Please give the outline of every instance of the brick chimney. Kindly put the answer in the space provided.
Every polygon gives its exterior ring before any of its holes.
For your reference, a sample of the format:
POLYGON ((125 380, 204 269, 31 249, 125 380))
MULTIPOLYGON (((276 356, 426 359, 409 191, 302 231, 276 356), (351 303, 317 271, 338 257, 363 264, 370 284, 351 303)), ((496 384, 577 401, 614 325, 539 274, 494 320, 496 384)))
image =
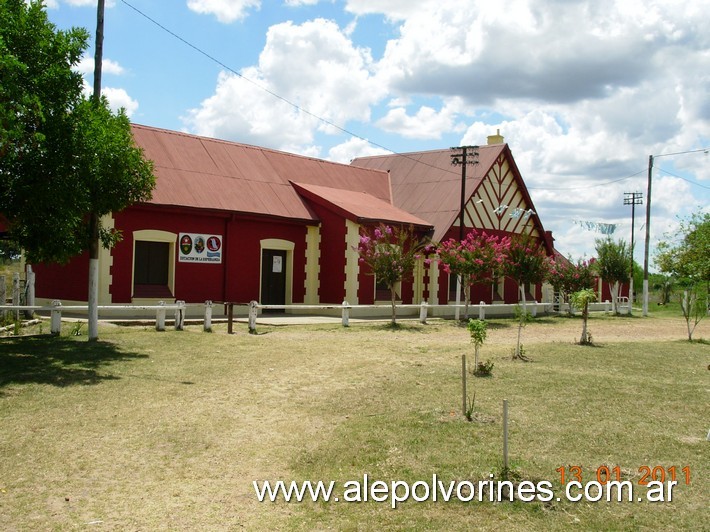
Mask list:
POLYGON ((489 135, 487 138, 487 144, 489 145, 502 144, 504 143, 504 138, 500 133, 500 129, 497 129, 497 133, 494 135, 489 135))

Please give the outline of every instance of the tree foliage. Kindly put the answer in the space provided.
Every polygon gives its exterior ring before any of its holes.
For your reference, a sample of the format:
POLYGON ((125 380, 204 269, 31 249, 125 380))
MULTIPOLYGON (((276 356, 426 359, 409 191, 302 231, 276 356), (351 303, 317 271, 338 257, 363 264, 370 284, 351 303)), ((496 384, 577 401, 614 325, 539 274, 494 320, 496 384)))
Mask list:
POLYGON ((660 270, 676 279, 679 286, 683 288, 683 292, 681 296, 681 307, 687 326, 688 338, 691 342, 693 333, 697 325, 708 313, 708 293, 710 289, 710 213, 694 213, 689 220, 682 221, 678 234, 680 238, 675 241, 667 240, 658 244, 656 262, 660 270))
POLYGON ((465 289, 466 312, 464 317, 468 318, 468 306, 471 300, 470 291, 471 285, 477 283, 492 283, 502 272, 505 253, 510 243, 510 237, 501 237, 474 230, 467 234, 463 241, 450 239, 437 245, 436 250, 440 262, 444 265, 444 270, 451 275, 461 276, 462 284, 465 289))
MULTIPOLYGON (((3 184, 0 190, 0 210, 7 219, 11 236, 27 253, 29 262, 65 262, 90 246, 92 239, 89 229, 90 219, 120 210, 135 202, 149 199, 154 183, 151 163, 147 162, 133 142, 128 119, 123 111, 113 115, 105 99, 91 102, 84 97, 82 76, 74 70, 87 46, 88 31, 76 28, 61 32, 48 21, 42 2, 27 3, 22 0, 3 0, 0 4, 0 170, 3 184)), ((102 230, 99 235, 104 245, 110 245, 118 236, 102 230)))
POLYGON ((576 263, 563 258, 551 259, 549 265, 548 280, 555 290, 563 295, 570 303, 570 313, 574 305, 572 301, 571 295, 582 290, 589 289, 593 289, 596 281, 594 269, 590 261, 580 259, 576 263))
POLYGON ((693 282, 700 281, 710 282, 710 213, 695 213, 687 220, 682 221, 678 233, 680 239, 675 242, 667 239, 659 243, 657 247, 656 263, 661 271, 672 275, 679 279, 693 282))
POLYGON ((610 238, 604 239, 596 239, 595 244, 597 259, 595 263, 595 267, 600 278, 604 281, 610 283, 623 283, 628 279, 630 264, 630 251, 626 241, 622 240, 615 242, 610 238))
POLYGON ((374 275, 378 283, 384 284, 390 289, 392 309, 392 325, 396 324, 395 290, 398 283, 411 277, 423 246, 424 242, 417 239, 411 226, 406 228, 400 227, 394 227, 381 223, 372 230, 363 229, 360 237, 359 244, 355 249, 359 255, 359 262, 369 267, 369 274, 374 275))
POLYGON ((505 254, 504 271, 506 275, 518 283, 519 287, 526 285, 535 285, 542 282, 546 279, 550 265, 545 249, 541 242, 529 235, 525 234, 521 235, 515 235, 511 240, 505 254))
POLYGON ((592 339, 588 329, 589 305, 592 302, 596 301, 596 294, 594 290, 587 288, 586 289, 582 289, 571 294, 571 304, 582 310, 583 328, 579 343, 582 345, 592 345, 592 339))
POLYGON ((620 240, 616 243, 610 238, 604 239, 596 239, 595 244, 597 259, 595 263, 595 268, 599 277, 605 282, 609 284, 612 295, 612 310, 616 312, 619 285, 628 280, 630 267, 631 253, 630 249, 625 240, 620 240))
POLYGON ((521 350, 521 332, 528 318, 525 293, 527 285, 533 286, 544 281, 548 274, 550 267, 550 260, 547 256, 545 249, 541 242, 528 234, 515 235, 511 240, 505 254, 504 272, 517 283, 522 302, 522 306, 519 318, 516 348, 513 357, 515 359, 526 359, 521 350))

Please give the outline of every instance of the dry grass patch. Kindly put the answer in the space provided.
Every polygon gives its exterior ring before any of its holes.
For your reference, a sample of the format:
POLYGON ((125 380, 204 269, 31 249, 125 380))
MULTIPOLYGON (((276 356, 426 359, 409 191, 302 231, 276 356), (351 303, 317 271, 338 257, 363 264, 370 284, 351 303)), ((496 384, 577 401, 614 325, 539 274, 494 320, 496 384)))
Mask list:
POLYGON ((474 528, 559 529, 575 523, 587 528, 655 526, 690 528, 702 520, 709 491, 707 430, 708 346, 674 341, 614 343, 607 339, 600 348, 577 347, 563 336, 580 325, 576 320, 547 319, 527 327, 523 334, 533 364, 509 362, 511 321, 495 321, 481 355, 496 361, 493 379, 475 379, 477 410, 493 423, 467 423, 460 414, 460 354, 472 351, 467 330, 447 322, 391 328, 382 325, 259 327, 259 335, 227 335, 220 325, 214 334, 203 334, 196 326, 182 332, 113 327, 101 330, 102 342, 88 345, 83 337, 0 339, 0 527, 7 530, 82 528, 93 522, 107 529, 168 530, 419 528, 469 529, 474 528), (442 479, 481 479, 500 469, 500 402, 507 397, 511 406, 511 455, 516 472, 527 478, 556 480, 556 467, 577 463, 590 472, 601 464, 620 465, 633 477, 641 465, 692 466, 693 484, 679 487, 672 504, 406 503, 394 511, 385 504, 258 503, 251 480, 352 480, 367 474, 382 480, 428 480, 434 472, 442 479))

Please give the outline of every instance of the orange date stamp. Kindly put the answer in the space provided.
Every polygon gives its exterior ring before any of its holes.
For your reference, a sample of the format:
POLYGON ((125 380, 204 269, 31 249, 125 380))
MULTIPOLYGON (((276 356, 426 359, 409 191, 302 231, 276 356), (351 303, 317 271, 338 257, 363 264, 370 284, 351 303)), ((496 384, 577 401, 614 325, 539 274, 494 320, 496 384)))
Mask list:
MULTIPOLYGON (((653 466, 644 465, 639 467, 637 471, 640 476, 636 482, 642 486, 646 486, 651 482, 683 482, 688 486, 691 482, 691 470, 690 466, 686 466, 679 468, 676 466, 663 466, 659 465, 653 466)), ((602 465, 591 471, 595 477, 597 482, 603 485, 611 481, 619 482, 629 475, 619 466, 610 467, 606 465, 602 465)), ((569 482, 574 481, 581 483, 583 478, 583 470, 582 466, 577 465, 559 466, 555 471, 560 475, 560 483, 564 485, 569 482)))

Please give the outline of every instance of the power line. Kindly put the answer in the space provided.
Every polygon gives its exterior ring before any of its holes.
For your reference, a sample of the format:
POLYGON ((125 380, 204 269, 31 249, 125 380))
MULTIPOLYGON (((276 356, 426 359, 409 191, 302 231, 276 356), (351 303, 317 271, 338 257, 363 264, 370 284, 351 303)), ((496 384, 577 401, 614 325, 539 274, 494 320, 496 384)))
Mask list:
POLYGON ((681 176, 659 167, 655 167, 659 170, 664 173, 674 177, 678 178, 691 184, 696 186, 710 190, 710 186, 703 185, 701 184, 681 176))
POLYGON ((654 158, 679 155, 694 153, 705 152, 706 154, 710 151, 710 147, 705 147, 707 148, 703 148, 697 149, 684 151, 672 153, 656 155, 655 154, 654 158))
POLYGON ((527 189, 542 190, 577 190, 594 188, 620 182, 634 177, 646 171, 645 169, 625 177, 601 183, 590 185, 579 186, 571 187, 536 187, 528 186, 527 189))

